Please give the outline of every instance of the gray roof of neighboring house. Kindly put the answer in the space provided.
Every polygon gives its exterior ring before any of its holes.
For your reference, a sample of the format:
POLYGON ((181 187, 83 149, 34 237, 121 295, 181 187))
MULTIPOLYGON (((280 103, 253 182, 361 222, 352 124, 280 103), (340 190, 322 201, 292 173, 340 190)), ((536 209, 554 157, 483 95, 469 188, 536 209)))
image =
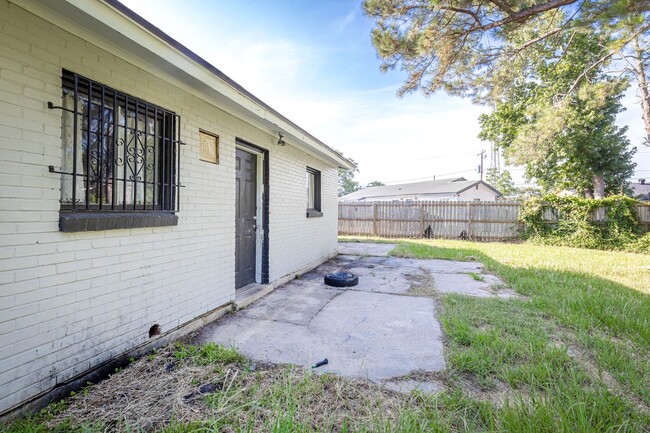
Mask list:
POLYGON ((633 195, 634 197, 643 196, 644 201, 645 200, 650 200, 650 182, 646 181, 645 185, 640 183, 640 182, 635 183, 631 183, 630 185, 633 191, 633 195))
POLYGON ((400 197, 410 196, 414 197, 423 195, 430 196, 450 196, 461 193, 466 190, 473 187, 478 184, 482 184, 494 191, 498 196, 502 195, 499 191, 485 182, 481 181, 470 181, 460 176, 460 178, 455 178, 427 181, 412 183, 400 184, 384 186, 370 187, 340 197, 340 201, 357 201, 372 200, 373 198, 400 197))

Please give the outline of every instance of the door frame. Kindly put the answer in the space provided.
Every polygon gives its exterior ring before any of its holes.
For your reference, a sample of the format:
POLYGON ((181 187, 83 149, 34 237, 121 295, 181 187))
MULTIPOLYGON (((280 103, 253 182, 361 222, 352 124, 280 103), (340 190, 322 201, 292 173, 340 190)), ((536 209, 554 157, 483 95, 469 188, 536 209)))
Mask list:
POLYGON ((269 284, 269 177, 269 154, 268 150, 236 137, 236 148, 253 154, 257 156, 256 202, 256 209, 257 229, 256 234, 255 283, 262 284, 269 284))

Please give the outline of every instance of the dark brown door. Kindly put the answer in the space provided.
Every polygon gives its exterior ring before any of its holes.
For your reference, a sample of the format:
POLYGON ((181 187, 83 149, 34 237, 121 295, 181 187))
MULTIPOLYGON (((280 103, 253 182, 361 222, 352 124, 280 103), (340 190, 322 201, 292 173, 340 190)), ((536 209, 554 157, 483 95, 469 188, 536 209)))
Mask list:
POLYGON ((236 288, 242 287, 255 281, 256 259, 256 192, 257 170, 257 156, 237 148, 236 153, 236 288))

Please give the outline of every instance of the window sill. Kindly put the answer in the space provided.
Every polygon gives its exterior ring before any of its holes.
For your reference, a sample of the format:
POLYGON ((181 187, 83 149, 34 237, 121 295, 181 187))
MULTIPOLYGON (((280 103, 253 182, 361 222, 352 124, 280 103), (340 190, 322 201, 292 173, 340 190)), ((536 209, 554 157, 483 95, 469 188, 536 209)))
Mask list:
POLYGON ((96 231, 167 226, 177 226, 179 217, 172 213, 160 211, 140 212, 71 212, 61 211, 60 215, 59 224, 60 231, 65 232, 73 232, 96 231))
POLYGON ((323 215, 323 213, 317 210, 313 209, 307 209, 307 210, 306 214, 307 218, 311 218, 322 217, 323 215))

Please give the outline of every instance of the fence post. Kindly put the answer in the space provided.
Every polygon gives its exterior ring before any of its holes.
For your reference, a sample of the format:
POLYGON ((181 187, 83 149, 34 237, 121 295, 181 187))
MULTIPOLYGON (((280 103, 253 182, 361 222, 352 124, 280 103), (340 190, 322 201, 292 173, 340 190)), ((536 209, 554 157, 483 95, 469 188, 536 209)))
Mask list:
POLYGON ((424 238, 424 229, 425 231, 424 224, 424 205, 422 202, 420 205, 420 228, 421 226, 420 233, 420 238, 424 238))
POLYGON ((373 203, 373 236, 377 236, 377 203, 373 203))
POLYGON ((472 240, 471 227, 471 217, 472 203, 468 201, 467 206, 467 221, 468 219, 467 228, 467 236, 468 240, 472 240))

